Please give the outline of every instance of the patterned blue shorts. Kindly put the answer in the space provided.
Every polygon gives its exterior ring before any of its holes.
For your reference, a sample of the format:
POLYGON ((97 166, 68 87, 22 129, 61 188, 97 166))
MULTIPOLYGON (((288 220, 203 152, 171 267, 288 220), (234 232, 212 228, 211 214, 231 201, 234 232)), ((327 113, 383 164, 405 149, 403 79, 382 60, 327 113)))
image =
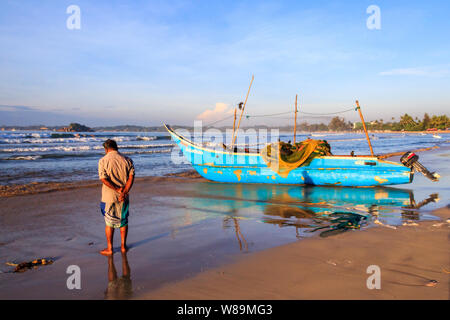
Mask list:
POLYGON ((119 228, 127 226, 128 222, 129 206, 129 200, 127 199, 122 202, 116 202, 110 203, 100 202, 100 208, 105 220, 106 225, 113 228, 119 228))

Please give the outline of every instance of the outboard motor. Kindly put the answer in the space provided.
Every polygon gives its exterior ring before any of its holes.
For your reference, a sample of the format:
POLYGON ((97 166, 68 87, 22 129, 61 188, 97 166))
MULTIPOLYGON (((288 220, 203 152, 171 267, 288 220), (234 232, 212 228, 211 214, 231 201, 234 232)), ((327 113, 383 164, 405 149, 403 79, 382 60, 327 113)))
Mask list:
POLYGON ((408 151, 400 158, 400 162, 407 167, 412 168, 419 172, 420 172, 428 178, 433 181, 438 181, 439 177, 439 175, 438 174, 429 172, 423 165, 418 162, 419 156, 412 152, 408 151))

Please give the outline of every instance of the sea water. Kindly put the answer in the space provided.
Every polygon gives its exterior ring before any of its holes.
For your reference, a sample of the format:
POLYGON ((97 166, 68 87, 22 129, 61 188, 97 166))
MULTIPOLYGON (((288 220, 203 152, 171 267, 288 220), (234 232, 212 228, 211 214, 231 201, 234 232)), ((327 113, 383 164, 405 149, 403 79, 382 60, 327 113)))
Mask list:
MULTIPOLYGON (((167 174, 176 173, 192 169, 191 165, 186 161, 180 161, 179 149, 171 140, 168 132, 100 132, 70 133, 47 131, 0 131, 0 185, 21 184, 26 184, 34 182, 57 182, 87 180, 97 179, 97 169, 98 161, 104 154, 102 143, 107 139, 113 139, 117 141, 120 152, 132 158, 134 162, 137 176, 162 176, 167 174)), ((405 151, 426 147, 450 145, 450 134, 440 134, 441 139, 437 139, 431 134, 424 135, 411 133, 376 133, 370 135, 375 154, 405 151)), ((357 155, 369 154, 369 150, 365 135, 358 133, 304 133, 297 135, 297 142, 309 138, 327 140, 330 145, 333 154, 350 154, 352 150, 357 155)), ((283 141, 293 140, 293 133, 280 133, 279 138, 283 141)), ((250 145, 255 141, 262 141, 250 135, 243 142, 248 141, 250 145)), ((202 137, 206 142, 213 138, 206 134, 202 137)))

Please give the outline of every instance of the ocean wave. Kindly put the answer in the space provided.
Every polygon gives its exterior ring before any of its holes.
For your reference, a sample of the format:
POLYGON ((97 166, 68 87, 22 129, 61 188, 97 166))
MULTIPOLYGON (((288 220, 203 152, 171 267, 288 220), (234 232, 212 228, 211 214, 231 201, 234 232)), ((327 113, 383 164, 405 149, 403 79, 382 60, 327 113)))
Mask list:
POLYGON ((139 136, 135 139, 138 141, 151 141, 156 140, 156 137, 155 136, 151 136, 149 137, 145 136, 143 137, 139 136))
MULTIPOLYGON (((52 133, 50 136, 50 138, 72 138, 76 136, 74 134, 66 133, 52 133)), ((84 138, 87 135, 83 135, 84 138)))
POLYGON ((99 142, 99 143, 103 142, 103 139, 93 138, 78 138, 72 137, 74 138, 51 138, 19 139, 14 139, 10 138, 6 139, 2 139, 0 140, 0 144, 37 144, 35 145, 44 144, 67 143, 80 143, 95 142, 99 142))
MULTIPOLYGON (((50 153, 35 155, 14 155, 2 158, 0 158, 0 161, 21 161, 25 160, 32 161, 42 159, 51 159, 74 158, 86 158, 91 157, 100 158, 105 154, 102 152, 78 153, 68 152, 66 153, 50 153)), ((168 153, 172 152, 172 148, 166 148, 162 149, 158 148, 150 150, 124 151, 120 153, 128 155, 140 154, 142 155, 149 154, 168 153)))
MULTIPOLYGON (((103 150, 103 146, 96 145, 92 146, 86 145, 80 146, 59 146, 37 147, 24 147, 4 148, 0 148, 0 153, 4 153, 9 152, 13 153, 15 152, 19 153, 24 152, 38 152, 61 151, 69 152, 80 151, 103 150)), ((119 145, 119 149, 150 149, 157 148, 172 147, 176 144, 147 144, 145 145, 119 145)))
POLYGON ((6 133, 0 132, 0 137, 3 138, 36 138, 49 137, 50 135, 50 133, 46 132, 34 133, 36 132, 17 132, 19 133, 11 132, 6 133))
POLYGON ((48 153, 50 154, 32 155, 15 155, 8 157, 4 158, 0 158, 0 161, 24 160, 30 160, 51 159, 72 158, 80 158, 95 157, 99 158, 103 154, 99 153, 63 153, 65 154, 59 153, 48 153))
MULTIPOLYGON (((91 150, 93 149, 89 146, 78 146, 74 147, 70 146, 71 147, 61 146, 55 146, 51 147, 31 147, 19 148, 21 147, 13 148, 4 148, 0 149, 0 152, 38 152, 59 151, 64 151, 68 152, 79 151, 86 151, 91 150)), ((103 149, 103 147, 101 147, 97 149, 103 149)), ((92 148, 96 150, 96 147, 92 148)))
POLYGON ((36 160, 41 158, 41 156, 39 155, 35 155, 33 156, 14 156, 6 158, 0 158, 0 160, 10 161, 19 160, 36 160))
POLYGON ((160 149, 156 150, 142 151, 138 151, 134 152, 130 151, 120 152, 123 154, 131 155, 136 154, 146 154, 163 153, 168 153, 172 152, 173 149, 160 149))
POLYGON ((169 136, 138 136, 137 138, 136 136, 136 141, 146 141, 163 140, 169 140, 172 138, 169 136))
POLYGON ((162 136, 137 137, 135 136, 105 136, 85 135, 77 136, 73 134, 53 134, 50 136, 30 136, 32 135, 14 136, 9 135, 7 136, 0 136, 0 144, 43 144, 66 143, 77 143, 98 142, 100 146, 107 138, 114 140, 119 143, 121 142, 136 141, 170 140, 170 137, 162 136))
POLYGON ((119 149, 139 149, 152 148, 171 147, 175 146, 175 144, 171 143, 173 144, 156 144, 138 145, 124 145, 120 146, 119 144, 119 149))

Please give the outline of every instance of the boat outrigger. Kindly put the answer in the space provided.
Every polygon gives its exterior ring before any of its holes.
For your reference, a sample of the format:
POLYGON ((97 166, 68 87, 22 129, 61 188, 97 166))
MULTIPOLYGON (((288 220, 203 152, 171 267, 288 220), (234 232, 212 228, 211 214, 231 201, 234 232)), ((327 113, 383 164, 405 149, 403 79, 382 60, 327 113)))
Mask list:
MULTIPOLYGON (((385 185, 404 184, 412 182, 415 170, 422 172, 425 176, 434 181, 438 179, 438 175, 430 172, 418 162, 418 156, 410 151, 401 156, 401 163, 383 160, 381 156, 374 156, 372 147, 358 101, 356 103, 363 125, 372 155, 332 155, 326 141, 308 139, 299 143, 295 143, 295 128, 294 132, 294 144, 280 142, 269 144, 261 150, 252 151, 247 148, 239 151, 235 146, 236 136, 248 96, 248 92, 244 104, 240 103, 241 115, 237 128, 233 124, 233 136, 231 146, 224 145, 215 149, 192 141, 178 134, 170 126, 165 125, 173 140, 180 148, 185 157, 189 160, 196 171, 206 179, 218 182, 233 183, 305 184, 310 185, 360 186, 360 187, 385 185)), ((297 98, 296 96, 295 113, 297 115, 297 98)), ((236 109, 234 119, 236 123, 236 109)))

